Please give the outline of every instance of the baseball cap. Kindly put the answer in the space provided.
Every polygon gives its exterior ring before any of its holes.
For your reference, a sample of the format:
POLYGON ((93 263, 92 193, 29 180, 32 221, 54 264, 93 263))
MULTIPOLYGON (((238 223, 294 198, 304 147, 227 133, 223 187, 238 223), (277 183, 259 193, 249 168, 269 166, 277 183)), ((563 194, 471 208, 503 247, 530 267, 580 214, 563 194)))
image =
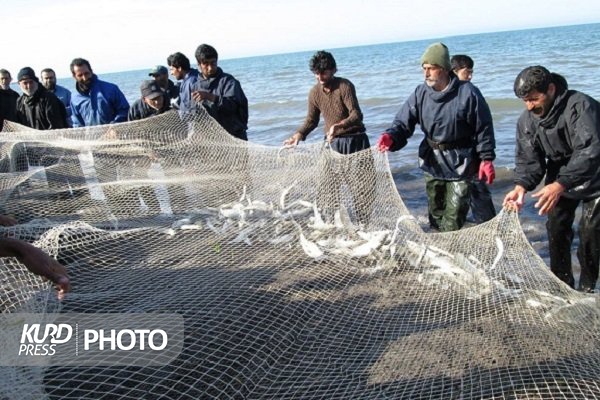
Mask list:
POLYGON ((159 65, 155 65, 150 71, 148 75, 151 76, 157 75, 160 74, 168 74, 168 70, 165 66, 159 65))
POLYGON ((150 99, 153 99, 164 94, 156 82, 151 80, 146 80, 148 81, 143 81, 140 88, 142 97, 150 99))

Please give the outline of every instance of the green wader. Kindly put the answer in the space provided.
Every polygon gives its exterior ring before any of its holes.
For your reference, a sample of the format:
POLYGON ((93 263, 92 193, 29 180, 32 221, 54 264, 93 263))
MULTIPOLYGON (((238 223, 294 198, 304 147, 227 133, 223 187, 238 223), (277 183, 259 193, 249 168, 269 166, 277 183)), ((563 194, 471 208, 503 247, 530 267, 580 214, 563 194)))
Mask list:
POLYGON ((428 200, 429 221, 431 226, 443 232, 459 230, 464 225, 469 208, 470 185, 468 180, 454 181, 448 181, 437 179, 428 174, 425 174, 426 189, 428 200))

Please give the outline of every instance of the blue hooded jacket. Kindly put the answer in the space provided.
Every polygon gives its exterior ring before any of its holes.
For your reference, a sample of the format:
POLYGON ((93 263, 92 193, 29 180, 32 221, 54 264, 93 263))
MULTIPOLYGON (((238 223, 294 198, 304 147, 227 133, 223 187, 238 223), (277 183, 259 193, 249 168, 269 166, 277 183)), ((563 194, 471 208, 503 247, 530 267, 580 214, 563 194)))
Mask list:
POLYGON ((73 127, 77 127, 101 125, 128 121, 127 120, 129 105, 124 95, 116 85, 111 83, 99 80, 96 75, 93 75, 89 93, 82 92, 80 86, 76 84, 76 91, 71 98, 71 118, 73 127))

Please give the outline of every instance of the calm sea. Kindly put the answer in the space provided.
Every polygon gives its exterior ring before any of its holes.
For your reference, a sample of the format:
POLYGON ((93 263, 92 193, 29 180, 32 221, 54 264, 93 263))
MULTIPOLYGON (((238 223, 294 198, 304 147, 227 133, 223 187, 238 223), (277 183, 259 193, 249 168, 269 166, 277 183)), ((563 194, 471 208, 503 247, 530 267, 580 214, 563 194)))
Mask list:
MULTIPOLYGON (((442 41, 449 47, 451 54, 469 54, 475 61, 474 84, 479 87, 489 104, 493 114, 497 146, 497 180, 491 187, 497 209, 501 204, 503 196, 512 186, 511 169, 514 164, 514 140, 516 119, 523 109, 523 103, 514 97, 512 88, 515 77, 525 67, 539 64, 566 77, 570 87, 600 99, 600 24, 572 26, 436 38, 425 40, 335 49, 324 49, 332 52, 338 64, 338 76, 348 78, 354 83, 372 145, 391 121, 402 103, 423 79, 419 59, 425 48, 432 42, 442 41)), ((315 80, 308 68, 309 57, 318 49, 304 52, 237 59, 220 60, 220 66, 240 81, 250 103, 249 140, 266 145, 279 146, 301 123, 305 117, 307 94, 315 80)), ((417 148, 423 136, 418 131, 403 150, 389 155, 390 163, 400 193, 408 207, 425 224, 426 201, 421 173, 417 166, 417 148)), ((530 199, 521 216, 524 231, 543 257, 547 258, 547 243, 543 224, 546 218, 538 217, 530 199)), ((147 77, 147 69, 107 74, 100 74, 100 78, 117 84, 131 103, 139 97, 139 83, 147 77)), ((323 136, 321 126, 309 136, 309 141, 321 141, 323 136)), ((60 79, 58 83, 73 90, 73 79, 60 79)), ((157 55, 156 64, 165 64, 166 56, 157 55)), ((187 55, 193 62, 193 54, 187 55)))

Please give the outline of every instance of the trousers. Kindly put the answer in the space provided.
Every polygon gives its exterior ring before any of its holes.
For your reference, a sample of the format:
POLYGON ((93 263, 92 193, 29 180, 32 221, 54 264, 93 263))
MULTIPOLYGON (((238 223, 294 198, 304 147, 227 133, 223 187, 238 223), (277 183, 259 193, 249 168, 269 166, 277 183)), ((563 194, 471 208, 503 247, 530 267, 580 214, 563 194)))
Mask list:
POLYGON ((549 240, 550 269, 558 278, 574 288, 574 280, 571 263, 571 249, 574 236, 573 224, 577 207, 582 203, 582 209, 581 218, 578 226, 579 244, 577 251, 577 255, 581 268, 579 284, 579 290, 590 291, 594 289, 599 275, 600 251, 600 197, 589 200, 577 200, 561 197, 556 206, 548 215, 546 226, 549 240))

